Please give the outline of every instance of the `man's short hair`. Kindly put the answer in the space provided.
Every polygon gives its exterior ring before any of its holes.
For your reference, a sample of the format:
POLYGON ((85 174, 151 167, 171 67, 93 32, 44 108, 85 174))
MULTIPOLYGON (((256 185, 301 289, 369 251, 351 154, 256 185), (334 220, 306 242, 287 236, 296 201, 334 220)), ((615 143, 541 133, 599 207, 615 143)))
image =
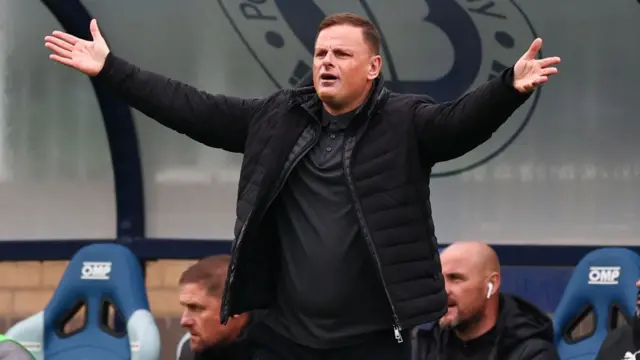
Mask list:
POLYGON ((190 284, 202 284, 209 295, 218 296, 222 296, 227 276, 228 267, 230 263, 230 255, 214 255, 202 259, 185 270, 182 274, 179 280, 179 285, 190 284))
POLYGON ((365 41, 375 55, 378 55, 380 52, 381 36, 373 23, 364 17, 353 13, 338 13, 327 16, 320 24, 318 29, 318 33, 325 29, 339 25, 348 25, 362 29, 363 36, 365 41))

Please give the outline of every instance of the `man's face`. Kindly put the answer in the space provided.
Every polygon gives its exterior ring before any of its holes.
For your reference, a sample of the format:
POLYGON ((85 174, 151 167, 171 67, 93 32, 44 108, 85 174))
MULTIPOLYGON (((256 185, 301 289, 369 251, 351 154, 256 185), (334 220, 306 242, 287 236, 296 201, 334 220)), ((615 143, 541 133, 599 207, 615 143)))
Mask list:
POLYGON ((348 106, 362 97, 367 88, 368 83, 378 75, 381 62, 380 56, 374 55, 364 39, 362 29, 347 25, 337 25, 325 29, 320 32, 316 41, 313 65, 313 76, 315 89, 321 100, 332 108, 339 109, 348 106))
POLYGON ((207 294, 205 287, 198 283, 189 283, 180 286, 179 300, 184 309, 181 319, 181 325, 190 331, 190 342, 191 348, 195 351, 200 351, 209 346, 227 341, 230 329, 229 327, 221 324, 219 315, 220 311, 221 301, 219 297, 207 294))
POLYGON ((474 262, 470 260, 470 255, 457 250, 445 251, 441 255, 442 271, 445 281, 445 286, 448 297, 448 307, 447 312, 440 320, 440 326, 446 328, 464 328, 480 320, 482 313, 487 301, 486 296, 488 291, 486 274, 475 267, 474 262))

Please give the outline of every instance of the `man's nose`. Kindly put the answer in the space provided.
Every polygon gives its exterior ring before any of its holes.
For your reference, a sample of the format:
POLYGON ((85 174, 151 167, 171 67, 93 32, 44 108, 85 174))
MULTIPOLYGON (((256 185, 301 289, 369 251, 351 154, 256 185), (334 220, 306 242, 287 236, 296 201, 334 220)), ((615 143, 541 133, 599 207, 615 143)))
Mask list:
POLYGON ((193 319, 189 316, 185 314, 184 314, 181 316, 180 323, 181 326, 186 328, 191 327, 193 323, 193 319))
POLYGON ((329 66, 333 64, 333 56, 331 52, 329 52, 323 57, 322 62, 323 66, 329 66))
POLYGON ((445 279, 445 291, 447 295, 450 295, 451 293, 451 287, 447 281, 445 279))

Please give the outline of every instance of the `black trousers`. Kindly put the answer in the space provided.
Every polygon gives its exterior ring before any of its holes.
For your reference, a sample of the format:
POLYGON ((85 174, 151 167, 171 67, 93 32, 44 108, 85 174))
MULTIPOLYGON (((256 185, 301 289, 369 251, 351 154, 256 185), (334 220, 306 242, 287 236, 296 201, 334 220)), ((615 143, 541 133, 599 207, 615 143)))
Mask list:
POLYGON ((370 339, 353 346, 331 349, 314 349, 300 345, 284 337, 262 323, 253 325, 250 334, 251 339, 258 344, 253 360, 411 360, 411 335, 409 330, 402 331, 403 343, 398 343, 391 330, 383 333, 372 335, 370 339))

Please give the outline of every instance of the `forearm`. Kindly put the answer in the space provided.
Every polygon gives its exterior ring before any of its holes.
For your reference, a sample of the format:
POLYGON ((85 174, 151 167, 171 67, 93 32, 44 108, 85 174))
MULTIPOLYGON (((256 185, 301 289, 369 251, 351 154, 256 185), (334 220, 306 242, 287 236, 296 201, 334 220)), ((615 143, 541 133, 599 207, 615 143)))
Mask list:
POLYGON ((520 94, 513 86, 513 69, 507 69, 499 76, 489 81, 455 101, 441 105, 436 126, 441 127, 445 131, 453 133, 478 133, 490 134, 494 132, 528 99, 530 94, 520 94))
POLYGON ((210 146, 225 148, 232 151, 237 151, 239 141, 244 141, 249 114, 250 101, 222 96, 215 96, 199 90, 191 86, 152 72, 143 70, 110 53, 107 57, 104 67, 97 77, 101 81, 105 83, 131 106, 162 124, 174 130, 210 146), (232 140, 234 144, 224 144, 232 140))
POLYGON ((460 156, 476 147, 485 141, 529 98, 530 94, 522 94, 513 87, 513 69, 508 69, 500 75, 454 101, 437 105, 426 105, 423 110, 417 113, 423 117, 420 135, 422 141, 434 156, 434 161, 444 161, 460 156))

